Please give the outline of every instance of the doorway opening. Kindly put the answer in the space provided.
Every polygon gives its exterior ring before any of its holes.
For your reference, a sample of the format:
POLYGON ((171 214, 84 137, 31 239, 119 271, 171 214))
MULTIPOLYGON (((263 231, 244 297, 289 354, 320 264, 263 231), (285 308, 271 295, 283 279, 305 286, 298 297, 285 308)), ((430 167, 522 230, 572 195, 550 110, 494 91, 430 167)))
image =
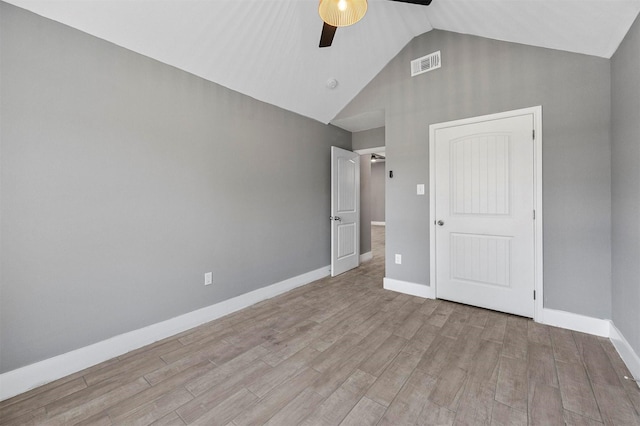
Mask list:
POLYGON ((384 269, 385 243, 385 193, 386 155, 385 146, 354 151, 360 155, 360 183, 361 219, 360 262, 366 262, 373 259, 380 262, 384 269))

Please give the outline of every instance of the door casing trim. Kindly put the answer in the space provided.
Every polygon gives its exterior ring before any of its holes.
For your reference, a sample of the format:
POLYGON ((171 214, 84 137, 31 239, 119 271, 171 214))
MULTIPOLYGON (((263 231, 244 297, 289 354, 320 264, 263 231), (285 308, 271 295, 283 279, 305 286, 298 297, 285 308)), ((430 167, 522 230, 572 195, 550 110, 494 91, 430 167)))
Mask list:
POLYGON ((435 222, 436 218, 435 201, 435 174, 436 170, 435 151, 435 134, 437 130, 450 127, 527 115, 532 115, 535 135, 534 141, 534 206, 536 217, 534 221, 534 289, 536 296, 534 302, 534 321, 543 323, 544 288, 543 281, 543 230, 542 177, 542 146, 543 142, 542 123, 542 105, 532 107, 486 115, 433 124, 429 125, 429 192, 430 214, 429 218, 430 240, 430 285, 433 289, 432 293, 437 296, 435 222))

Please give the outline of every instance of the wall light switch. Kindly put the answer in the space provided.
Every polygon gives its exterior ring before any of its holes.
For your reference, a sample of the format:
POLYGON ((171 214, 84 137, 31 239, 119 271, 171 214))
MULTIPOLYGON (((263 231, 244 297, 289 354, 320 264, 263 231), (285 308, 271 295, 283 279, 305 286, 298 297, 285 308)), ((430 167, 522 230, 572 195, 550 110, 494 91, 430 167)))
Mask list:
POLYGON ((417 184, 417 195, 425 195, 425 185, 423 184, 417 184))
POLYGON ((205 273, 204 285, 211 285, 212 283, 212 272, 209 272, 205 273))
POLYGON ((402 262, 402 258, 401 254, 395 254, 395 263, 397 264, 401 264, 402 262))

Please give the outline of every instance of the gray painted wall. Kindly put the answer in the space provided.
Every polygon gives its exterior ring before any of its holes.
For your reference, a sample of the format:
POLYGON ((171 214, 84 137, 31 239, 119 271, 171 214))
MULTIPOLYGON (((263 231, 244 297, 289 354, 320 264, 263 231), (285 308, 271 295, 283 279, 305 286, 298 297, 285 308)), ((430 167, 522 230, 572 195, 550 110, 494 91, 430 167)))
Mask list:
POLYGON ((612 297, 612 314, 615 325, 622 332, 637 354, 640 354, 640 157, 640 18, 637 19, 611 61, 612 77, 612 262, 613 269, 612 297))
POLYGON ((415 195, 415 184, 428 182, 428 124, 539 105, 543 106, 544 283, 544 306, 599 318, 611 318, 611 162, 610 139, 611 86, 610 60, 435 30, 413 39, 339 115, 338 119, 357 115, 369 111, 385 109, 387 170, 393 170, 395 178, 386 180, 386 273, 389 278, 429 285, 429 197, 415 195), (442 68, 411 78, 409 61, 438 50, 442 52, 442 68), (403 265, 393 263, 393 253, 403 254, 403 265))
POLYGON ((330 264, 330 145, 351 149, 350 133, 284 111, 5 3, 0 3, 1 106, 1 181, 0 372, 4 372, 191 311, 330 264), (203 286, 203 273, 213 270, 214 286, 203 286))
POLYGON ((375 163, 371 163, 371 195, 372 199, 371 214, 371 220, 378 222, 385 222, 385 162, 377 162, 375 163))
POLYGON ((371 172, 370 154, 360 155, 360 254, 368 253, 372 250, 371 241, 371 217, 372 205, 371 172))
POLYGON ((379 128, 371 129, 366 131, 354 132, 352 136, 353 150, 358 150, 372 148, 376 148, 385 146, 385 130, 383 126, 379 128))

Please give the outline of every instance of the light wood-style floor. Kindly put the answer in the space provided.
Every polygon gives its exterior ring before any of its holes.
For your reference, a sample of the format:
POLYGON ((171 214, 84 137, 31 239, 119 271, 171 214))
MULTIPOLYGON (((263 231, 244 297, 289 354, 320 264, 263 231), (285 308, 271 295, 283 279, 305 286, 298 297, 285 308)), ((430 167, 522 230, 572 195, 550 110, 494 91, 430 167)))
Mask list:
POLYGON ((599 424, 640 425, 640 389, 622 378, 628 372, 609 340, 534 323, 526 319, 439 300, 427 300, 382 290, 384 270, 384 227, 374 227, 374 260, 339 277, 323 279, 270 300, 112 360, 0 403, 0 424, 182 425, 187 424, 220 425, 414 425, 486 425, 595 425, 599 424))

